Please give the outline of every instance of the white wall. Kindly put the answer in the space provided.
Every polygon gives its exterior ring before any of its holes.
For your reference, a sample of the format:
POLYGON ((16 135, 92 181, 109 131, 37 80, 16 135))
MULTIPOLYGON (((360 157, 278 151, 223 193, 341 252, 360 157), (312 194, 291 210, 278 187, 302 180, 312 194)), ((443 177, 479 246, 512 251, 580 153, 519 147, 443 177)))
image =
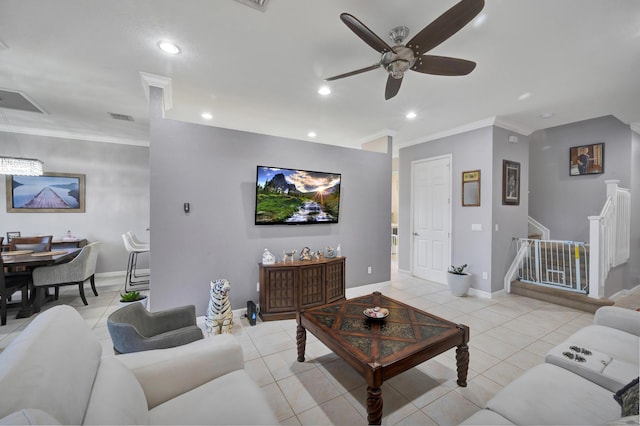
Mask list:
MULTIPOLYGON (((149 215, 149 148, 145 147, 7 133, 2 135, 3 140, 14 142, 14 148, 3 142, 0 155, 16 155, 15 146, 19 146, 19 155, 43 160, 45 172, 77 173, 86 175, 86 213, 7 213, 6 208, 0 208, 0 232, 6 237, 6 231, 20 231, 22 235, 53 235, 55 240, 61 238, 69 229, 75 236, 86 238, 91 241, 102 241, 96 272, 103 273, 126 270, 127 255, 120 235, 130 229, 142 239, 148 239, 149 215)), ((148 267, 146 256, 140 256, 139 268, 148 267)), ((0 192, 1 200, 6 200, 5 185, 2 181, 0 192)))

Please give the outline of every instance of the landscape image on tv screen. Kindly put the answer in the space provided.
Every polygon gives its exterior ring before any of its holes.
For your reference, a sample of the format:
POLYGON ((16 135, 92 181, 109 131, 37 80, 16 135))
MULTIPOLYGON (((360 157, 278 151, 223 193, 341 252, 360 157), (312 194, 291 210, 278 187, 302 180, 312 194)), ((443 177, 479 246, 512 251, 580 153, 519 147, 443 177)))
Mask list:
POLYGON ((339 213, 341 174, 261 166, 257 166, 255 225, 278 224, 297 224, 338 223, 339 213))

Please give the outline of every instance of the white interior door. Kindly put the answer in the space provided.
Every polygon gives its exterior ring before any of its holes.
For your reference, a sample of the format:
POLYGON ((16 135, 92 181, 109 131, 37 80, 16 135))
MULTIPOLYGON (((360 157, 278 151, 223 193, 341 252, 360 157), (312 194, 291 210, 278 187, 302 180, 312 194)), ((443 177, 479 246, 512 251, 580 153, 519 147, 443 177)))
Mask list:
POLYGON ((450 252, 450 234, 451 212, 450 198, 451 190, 451 157, 447 156, 413 162, 412 167, 412 236, 413 240, 412 249, 412 273, 417 277, 444 284, 446 283, 446 274, 449 266, 450 252))

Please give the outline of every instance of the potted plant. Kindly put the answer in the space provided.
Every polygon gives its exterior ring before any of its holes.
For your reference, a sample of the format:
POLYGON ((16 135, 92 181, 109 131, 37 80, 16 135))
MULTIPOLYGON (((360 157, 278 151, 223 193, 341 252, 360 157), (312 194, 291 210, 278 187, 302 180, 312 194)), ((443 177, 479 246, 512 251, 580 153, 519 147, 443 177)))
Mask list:
POLYGON ((130 303, 137 302, 141 303, 146 309, 147 305, 147 295, 142 295, 136 291, 132 291, 119 295, 121 296, 120 301, 120 306, 124 306, 130 303))
POLYGON ((459 266, 455 266, 451 265, 450 269, 448 271, 447 280, 451 293, 456 296, 465 296, 471 286, 471 274, 464 271, 468 264, 464 264, 459 266))

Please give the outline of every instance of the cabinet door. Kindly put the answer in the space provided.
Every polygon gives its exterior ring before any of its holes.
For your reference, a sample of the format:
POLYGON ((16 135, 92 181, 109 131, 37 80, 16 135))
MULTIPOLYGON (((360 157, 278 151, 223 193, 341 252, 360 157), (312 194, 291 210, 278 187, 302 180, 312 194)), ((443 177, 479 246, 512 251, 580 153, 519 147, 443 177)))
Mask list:
POLYGON ((300 267, 299 271, 300 277, 300 290, 301 294, 300 307, 303 308, 318 305, 325 303, 325 265, 323 264, 300 267))
POLYGON ((295 311, 297 306, 297 291, 295 282, 296 272, 296 268, 281 268, 273 269, 269 268, 264 271, 265 275, 265 283, 266 287, 264 293, 266 296, 263 303, 266 303, 266 312, 272 312, 295 311))
POLYGON ((345 294, 345 264, 344 259, 332 262, 326 264, 326 303, 330 303, 340 299, 344 298, 345 294))

